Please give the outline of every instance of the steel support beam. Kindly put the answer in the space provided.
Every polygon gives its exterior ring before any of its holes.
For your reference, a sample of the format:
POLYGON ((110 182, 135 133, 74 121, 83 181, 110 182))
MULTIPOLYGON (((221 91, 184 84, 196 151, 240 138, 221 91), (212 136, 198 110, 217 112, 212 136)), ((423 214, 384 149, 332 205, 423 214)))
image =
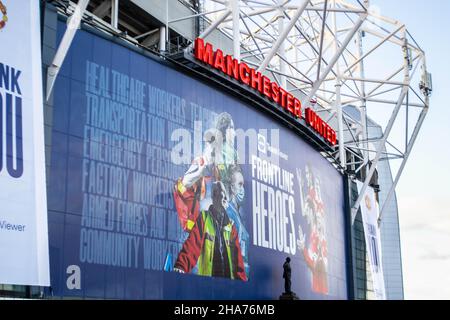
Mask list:
MULTIPOLYGON (((409 84, 410 80, 409 75, 409 70, 407 61, 404 59, 404 84, 397 103, 393 111, 390 119, 383 135, 383 138, 378 142, 377 151, 376 155, 373 161, 365 180, 362 188, 356 201, 351 210, 351 221, 353 225, 358 209, 366 191, 366 190, 375 171, 384 149, 388 138, 394 125, 396 119, 404 100, 409 89, 409 84)), ((405 48, 407 44, 406 35, 406 30, 403 31, 404 37, 403 38, 405 48)))
POLYGON ((165 26, 161 26, 159 30, 159 50, 162 54, 163 53, 166 51, 166 33, 167 31, 165 26))
POLYGON ((426 115, 428 111, 428 106, 422 110, 415 128, 412 134, 410 142, 408 144, 407 150, 405 154, 402 162, 397 173, 394 181, 389 191, 386 199, 383 205, 379 215, 378 223, 381 224, 382 218, 385 211, 394 193, 402 174, 406 164, 408 160, 417 137, 420 130, 425 119, 426 115))
POLYGON ((293 28, 309 3, 309 0, 303 0, 303 4, 299 6, 295 13, 292 17, 289 23, 279 35, 271 50, 270 51, 266 56, 260 67, 258 69, 259 72, 263 72, 269 64, 271 60, 277 52, 280 47, 287 37, 292 28, 293 28))
POLYGON ((119 24, 119 20, 118 16, 119 12, 119 1, 121 0, 110 0, 112 1, 111 6, 111 24, 113 28, 118 29, 119 24))
POLYGON ((366 190, 375 171, 379 161, 382 155, 383 151, 382 151, 388 138, 401 107, 404 99, 406 95, 408 88, 406 85, 402 90, 397 104, 393 112, 390 120, 384 134, 382 139, 378 142, 379 144, 377 148, 377 152, 365 180, 364 184, 356 201, 351 211, 351 220, 353 225, 360 204, 364 196, 366 190))
MULTIPOLYGON (((362 132, 361 133, 361 138, 360 140, 364 141, 363 146, 366 150, 362 150, 364 159, 363 165, 367 164, 369 160, 369 152, 365 151, 369 149, 367 141, 368 137, 367 126, 367 114, 366 109, 367 105, 366 104, 367 102, 365 96, 365 82, 360 82, 360 88, 361 96, 359 110, 360 111, 361 125, 362 132)), ((363 59, 360 58, 363 56, 363 51, 362 32, 358 31, 356 40, 357 50, 357 64, 361 78, 365 78, 365 73, 363 59)), ((365 173, 367 177, 368 172, 367 166, 365 173)))
POLYGON ((355 34, 359 29, 366 19, 369 14, 365 13, 360 15, 358 20, 348 34, 338 50, 329 63, 327 67, 323 73, 318 81, 316 81, 313 87, 307 96, 303 101, 303 104, 307 103, 315 94, 333 68, 336 63, 346 49, 351 40, 355 34))
POLYGON ((233 54, 234 58, 240 61, 240 16, 239 1, 237 0, 230 0, 232 14, 232 18, 233 40, 233 54))
POLYGON ((404 28, 404 25, 401 25, 395 30, 387 36, 380 42, 376 45, 370 50, 365 54, 359 57, 359 59, 357 60, 352 64, 343 72, 344 74, 350 71, 354 67, 358 64, 368 56, 380 47, 385 43, 398 32, 403 28, 404 28))
POLYGON ((108 15, 111 11, 112 4, 112 0, 105 0, 107 1, 103 1, 92 13, 102 19, 108 15))
MULTIPOLYGON (((285 43, 284 39, 280 43, 278 47, 278 52, 277 52, 280 58, 280 64, 279 68, 282 75, 280 78, 280 83, 283 88, 286 88, 287 80, 286 75, 285 77, 286 71, 286 52, 285 43)), ((282 0, 279 0, 280 7, 279 11, 278 22, 278 32, 280 39, 282 34, 284 34, 285 30, 285 22, 284 11, 282 8, 281 4, 282 0)), ((266 68, 267 70, 267 64, 262 71, 261 66, 259 69, 262 73, 266 68)), ((263 64, 264 64, 267 59, 268 59, 267 54, 264 59, 263 64)), ((269 51, 269 55, 271 54, 269 51)), ((287 36, 288 32, 286 35, 287 36)))
POLYGON ((199 38, 204 38, 206 37, 220 25, 231 13, 231 11, 232 10, 228 9, 216 20, 206 29, 199 35, 199 38))
POLYGON ((83 15, 86 10, 89 0, 79 0, 79 1, 75 8, 74 12, 67 21, 67 28, 53 60, 47 71, 46 96, 46 100, 48 101, 52 92, 55 81, 69 49, 76 33, 80 26, 83 15))
MULTIPOLYGON (((345 170, 347 166, 347 163, 345 149, 344 128, 343 117, 343 107, 341 103, 341 93, 342 83, 339 63, 337 59, 336 68, 336 81, 335 86, 336 94, 335 105, 335 109, 337 112, 338 129, 339 151, 339 158, 341 167, 345 170)), ((337 21, 336 12, 333 12, 332 15, 333 31, 334 35, 334 41, 332 40, 334 44, 334 54, 337 54, 339 51, 338 44, 337 21)), ((317 81, 319 80, 320 74, 320 62, 322 54, 323 39, 325 35, 326 7, 324 9, 323 25, 320 49, 320 55, 318 69, 317 81)), ((336 0, 333 0, 333 5, 336 6, 336 0)), ((325 6, 329 3, 325 0, 325 6)))

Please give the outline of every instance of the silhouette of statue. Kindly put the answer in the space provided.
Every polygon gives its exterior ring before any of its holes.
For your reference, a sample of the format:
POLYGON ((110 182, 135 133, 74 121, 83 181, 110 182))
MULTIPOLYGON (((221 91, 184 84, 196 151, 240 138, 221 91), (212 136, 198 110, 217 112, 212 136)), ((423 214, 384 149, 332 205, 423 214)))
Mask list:
POLYGON ((290 261, 291 261, 290 257, 287 257, 286 260, 283 265, 283 277, 285 281, 285 292, 278 298, 281 300, 299 300, 299 298, 291 289, 291 270, 290 261))
POLYGON ((287 257, 285 262, 283 265, 283 277, 285 280, 285 292, 286 294, 290 294, 292 293, 291 288, 291 268, 290 263, 291 259, 288 257, 287 257))

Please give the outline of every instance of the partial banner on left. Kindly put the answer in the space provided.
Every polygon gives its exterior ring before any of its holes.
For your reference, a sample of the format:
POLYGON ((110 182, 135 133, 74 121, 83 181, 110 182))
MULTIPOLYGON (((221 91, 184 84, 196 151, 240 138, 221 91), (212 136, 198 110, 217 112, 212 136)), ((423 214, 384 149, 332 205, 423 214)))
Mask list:
POLYGON ((39 1, 31 0, 0 0, 0 41, 2 49, 0 55, 0 214, 0 284, 31 285, 50 286, 49 269, 47 212, 44 137, 40 28, 40 14, 39 1))

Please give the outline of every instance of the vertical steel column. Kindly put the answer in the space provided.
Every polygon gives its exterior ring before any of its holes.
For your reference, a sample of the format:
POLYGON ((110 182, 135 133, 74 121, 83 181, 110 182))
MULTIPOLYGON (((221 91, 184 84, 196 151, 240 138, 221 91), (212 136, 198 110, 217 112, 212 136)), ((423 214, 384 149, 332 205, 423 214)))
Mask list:
POLYGON ((240 17, 239 0, 230 0, 232 15, 232 20, 233 40, 233 52, 234 58, 240 61, 240 17))
POLYGON ((199 38, 204 38, 206 37, 213 31, 230 15, 231 11, 232 10, 228 9, 216 20, 204 31, 199 35, 199 38))
MULTIPOLYGON (((347 165, 345 150, 343 115, 343 109, 341 101, 341 93, 342 81, 339 62, 339 58, 336 62, 336 81, 335 85, 336 91, 335 107, 337 112, 338 128, 339 151, 339 155, 341 167, 345 170, 347 165)), ((334 37, 334 54, 336 55, 338 52, 338 36, 337 21, 336 12, 333 12, 332 17, 334 37)), ((336 7, 336 0, 333 0, 333 6, 336 7)), ((324 21, 326 18, 326 13, 324 9, 324 21)), ((323 29, 322 32, 326 32, 323 29)), ((318 70, 318 71, 320 75, 320 70, 318 70)), ((324 37, 324 35, 321 36, 324 37)))
POLYGON ((113 28, 118 29, 118 22, 119 4, 119 0, 111 0, 111 24, 113 28))
POLYGON ((169 25, 169 0, 166 0, 166 16, 165 29, 166 27, 165 34, 165 41, 167 45, 169 42, 169 30, 170 32, 169 25))
POLYGON ((159 51, 162 53, 166 52, 166 28, 165 26, 161 26, 159 29, 159 51))
MULTIPOLYGON (((361 96, 359 109, 360 113, 362 130, 361 139, 363 142, 363 149, 364 166, 368 163, 369 158, 368 147, 367 117, 366 106, 366 101, 365 82, 361 80, 360 84, 361 96)), ((357 47, 356 56, 356 61, 360 60, 363 55, 362 30, 357 33, 356 43, 357 47)), ((365 79, 364 63, 362 59, 358 64, 358 67, 361 79, 365 79)), ((365 176, 369 172, 367 166, 366 169, 365 176)))
MULTIPOLYGON (((278 54, 280 55, 280 71, 282 75, 280 77, 280 83, 283 88, 286 88, 286 76, 283 75, 286 74, 286 54, 285 43, 284 38, 280 43, 278 50, 278 54)), ((285 22, 284 11, 281 6, 283 1, 279 0, 278 3, 280 6, 278 20, 278 31, 280 39, 283 34, 284 34, 285 30, 285 22)))

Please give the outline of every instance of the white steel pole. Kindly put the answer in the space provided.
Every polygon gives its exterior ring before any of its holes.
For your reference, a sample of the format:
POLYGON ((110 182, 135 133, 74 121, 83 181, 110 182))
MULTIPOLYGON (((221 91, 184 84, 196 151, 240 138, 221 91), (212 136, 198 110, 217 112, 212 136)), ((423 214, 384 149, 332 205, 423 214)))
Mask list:
MULTIPOLYGON (((341 102, 341 91, 342 83, 340 70, 339 59, 336 62, 336 81, 335 85, 336 91, 335 107, 337 111, 338 129, 339 151, 339 155, 341 167, 345 170, 347 166, 346 165, 345 143, 344 139, 343 116, 343 108, 341 102)), ((333 20, 334 44, 334 54, 336 55, 338 52, 338 38, 337 21, 336 12, 333 12, 332 16, 333 20)), ((333 1, 333 6, 336 7, 336 0, 333 1)), ((326 19, 325 12, 323 19, 326 19)), ((325 32, 325 30, 322 31, 325 32)))
POLYGON ((166 22, 165 24, 166 26, 165 39, 167 45, 169 42, 169 0, 166 0, 166 22))
MULTIPOLYGON (((273 45, 269 53, 266 55, 264 60, 261 64, 257 71, 263 72, 269 64, 275 53, 277 53, 281 46, 286 40, 288 35, 290 31, 295 25, 295 24, 302 14, 309 3, 309 0, 304 0, 303 4, 300 6, 292 17, 288 25, 284 29, 284 20, 283 22, 283 26, 281 31, 279 31, 279 35, 276 41, 273 45)), ((279 29, 281 24, 280 19, 284 19, 284 8, 280 7, 280 15, 278 19, 279 29)), ((284 1, 279 1, 278 4, 281 5, 284 1)))
POLYGON ((118 29, 118 22, 119 4, 119 0, 111 0, 111 24, 113 28, 118 29))
POLYGON ((76 6, 74 12, 67 21, 67 28, 53 60, 47 71, 47 80, 46 101, 50 98, 51 93, 58 74, 62 65, 76 33, 79 28, 83 15, 86 10, 89 0, 80 0, 76 6))
MULTIPOLYGON (((360 84, 361 90, 360 95, 361 95, 359 111, 360 111, 361 124, 362 128, 361 139, 363 142, 363 147, 365 150, 363 151, 364 163, 365 166, 368 162, 369 158, 368 149, 368 143, 367 138, 368 140, 367 129, 367 118, 366 105, 365 82, 361 80, 360 84)), ((356 43, 357 45, 356 57, 359 61, 358 65, 360 76, 363 80, 365 78, 364 63, 359 59, 363 56, 362 37, 362 30, 357 33, 356 43)), ((365 177, 368 173, 368 169, 366 166, 365 173, 365 177)))
MULTIPOLYGON (((279 43, 278 53, 280 56, 280 70, 281 74, 286 74, 286 54, 285 43, 284 39, 279 43)), ((285 22, 284 11, 282 7, 281 6, 279 10, 278 23, 278 28, 279 38, 280 40, 285 31, 285 22)), ((280 83, 283 88, 286 88, 286 77, 282 75, 280 78, 280 83)), ((282 1, 283 0, 279 0, 279 4, 281 5, 282 1)), ((270 61, 267 56, 265 60, 270 61)), ((260 70, 262 70, 263 72, 263 70, 260 66, 260 70)))
POLYGON ((231 0, 232 21, 233 37, 233 52, 234 58, 240 61, 240 14, 239 1, 237 0, 231 0))
POLYGON ((159 40, 159 49, 161 53, 164 53, 166 50, 166 33, 167 31, 165 26, 161 26, 159 30, 160 35, 159 40))

